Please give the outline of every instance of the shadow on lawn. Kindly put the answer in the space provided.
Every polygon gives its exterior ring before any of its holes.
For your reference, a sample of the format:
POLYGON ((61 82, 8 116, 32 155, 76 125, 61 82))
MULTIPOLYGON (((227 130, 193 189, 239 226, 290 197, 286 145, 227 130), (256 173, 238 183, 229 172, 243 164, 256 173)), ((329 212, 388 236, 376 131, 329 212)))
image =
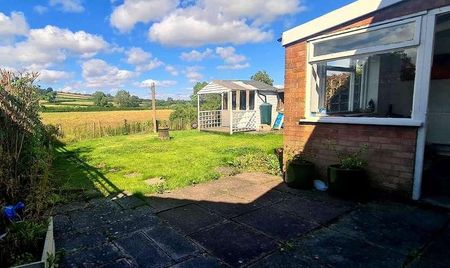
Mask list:
POLYGON ((79 156, 92 150, 90 148, 86 148, 69 151, 65 148, 63 144, 58 144, 55 149, 54 174, 58 179, 63 191, 74 194, 81 193, 85 195, 85 198, 101 196, 114 196, 122 192, 123 190, 119 188, 114 184, 96 167, 89 164, 79 156))

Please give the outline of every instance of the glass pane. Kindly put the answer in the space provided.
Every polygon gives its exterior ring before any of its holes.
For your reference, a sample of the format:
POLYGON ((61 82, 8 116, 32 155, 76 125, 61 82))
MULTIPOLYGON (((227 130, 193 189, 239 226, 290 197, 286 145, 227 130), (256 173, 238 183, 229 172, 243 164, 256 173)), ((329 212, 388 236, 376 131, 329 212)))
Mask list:
POLYGON ((331 116, 345 116, 388 117, 407 118, 411 117, 415 75, 416 55, 416 48, 412 48, 406 50, 383 53, 366 56, 356 56, 337 61, 331 61, 318 63, 315 69, 319 70, 316 75, 316 82, 319 88, 319 103, 318 110, 322 115, 325 114, 331 116))
POLYGON ((246 110, 246 91, 242 90, 240 92, 240 110, 246 110))
POLYGON ((223 110, 227 110, 228 108, 228 93, 224 93, 223 96, 223 110))
POLYGON ((314 44, 314 56, 318 56, 340 52, 384 45, 400 43, 414 40, 415 30, 415 22, 411 22, 409 23, 361 33, 328 40, 314 44))
POLYGON ((255 100, 255 91, 250 91, 249 94, 249 110, 254 110, 255 100))
POLYGON ((233 91, 232 94, 232 110, 236 110, 236 91, 233 91))

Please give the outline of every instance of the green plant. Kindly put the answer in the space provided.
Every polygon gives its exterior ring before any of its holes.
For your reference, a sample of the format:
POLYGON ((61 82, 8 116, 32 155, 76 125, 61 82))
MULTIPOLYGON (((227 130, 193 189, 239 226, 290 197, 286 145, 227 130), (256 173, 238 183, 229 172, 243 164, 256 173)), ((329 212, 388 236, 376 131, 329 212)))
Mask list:
POLYGON ((275 154, 269 154, 262 152, 257 153, 249 154, 242 155, 237 157, 232 161, 228 164, 233 167, 240 170, 253 171, 258 171, 267 173, 275 175, 279 175, 280 169, 278 159, 275 154))
POLYGON ((0 244, 0 263, 5 266, 14 265, 18 265, 38 260, 42 251, 43 241, 44 241, 47 228, 47 222, 23 221, 13 223, 8 226, 8 234, 0 244))
POLYGON ((368 147, 368 145, 362 145, 358 150, 350 152, 348 151, 336 151, 340 167, 344 169, 361 169, 366 167, 367 166, 367 162, 362 158, 362 155, 367 151, 368 147))

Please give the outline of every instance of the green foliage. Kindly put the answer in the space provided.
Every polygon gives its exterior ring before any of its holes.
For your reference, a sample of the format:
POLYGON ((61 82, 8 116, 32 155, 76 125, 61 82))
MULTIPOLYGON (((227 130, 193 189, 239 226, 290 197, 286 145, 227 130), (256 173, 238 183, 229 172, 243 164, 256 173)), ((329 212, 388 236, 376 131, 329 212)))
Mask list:
POLYGON ((257 152, 259 153, 247 154, 239 156, 229 163, 231 166, 240 170, 253 171, 264 172, 269 174, 278 175, 280 171, 279 161, 275 154, 269 154, 262 152, 257 152))
POLYGON ((175 110, 171 113, 170 118, 171 121, 182 121, 186 123, 186 124, 190 124, 196 122, 197 118, 197 112, 196 108, 189 104, 185 105, 181 104, 175 106, 175 110))
POLYGON ((96 91, 92 96, 93 96, 94 105, 100 107, 107 107, 110 105, 108 99, 108 98, 105 93, 104 93, 100 91, 96 91))
MULTIPOLYGON (((0 267, 12 265, 11 260, 24 258, 28 259, 29 255, 25 252, 32 252, 41 229, 32 222, 38 222, 44 217, 49 205, 48 197, 51 192, 51 188, 49 174, 52 161, 52 142, 55 133, 47 132, 39 117, 39 108, 40 90, 33 84, 38 75, 34 73, 27 73, 15 74, 11 72, 0 70, 0 205, 13 204, 19 201, 24 201, 26 208, 24 218, 33 220, 8 226, 11 230, 0 249, 0 267), (25 251, 26 247, 30 247, 30 251, 25 251), (3 251, 5 247, 7 251, 3 251)), ((6 228, 5 223, 0 223, 0 231, 6 228)))
MULTIPOLYGON (((220 94, 206 94, 208 95, 203 95, 201 99, 200 100, 200 105, 202 110, 219 110, 221 107, 221 98, 220 94)), ((197 107, 198 103, 198 97, 197 93, 209 83, 205 82, 198 82, 194 85, 193 89, 193 93, 190 98, 191 98, 191 102, 194 107, 197 107)))
POLYGON ((208 83, 204 81, 205 82, 198 82, 194 85, 193 89, 193 93, 190 97, 192 105, 196 107, 197 105, 198 100, 197 102, 198 97, 197 95, 198 91, 199 91, 207 85, 208 85, 208 83))
POLYGON ((270 76, 265 70, 264 70, 256 72, 254 75, 252 75, 250 79, 253 80, 262 82, 272 86, 274 81, 270 76))
POLYGON ((138 107, 141 102, 141 101, 137 96, 131 95, 130 94, 128 91, 123 90, 119 90, 116 94, 115 98, 114 98, 116 103, 121 107, 138 107))
POLYGON ((43 243, 47 229, 47 223, 36 222, 32 221, 21 221, 19 222, 13 223, 8 226, 8 234, 0 243, 0 264, 8 264, 18 265, 30 262, 37 261, 42 253, 42 249, 43 243))
POLYGON ((55 103, 57 94, 55 91, 53 91, 46 93, 46 94, 44 98, 46 100, 50 103, 55 103))
POLYGON ((361 147, 356 151, 348 152, 350 151, 336 151, 339 162, 340 167, 344 169, 361 169, 366 167, 367 166, 367 162, 362 158, 362 156, 367 150, 369 145, 365 145, 361 147))

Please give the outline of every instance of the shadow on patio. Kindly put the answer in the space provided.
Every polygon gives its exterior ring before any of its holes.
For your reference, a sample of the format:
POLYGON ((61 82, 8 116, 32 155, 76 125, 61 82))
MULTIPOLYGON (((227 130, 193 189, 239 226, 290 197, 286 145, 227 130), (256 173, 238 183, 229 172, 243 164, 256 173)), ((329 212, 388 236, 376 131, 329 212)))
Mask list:
POLYGON ((99 198, 74 203, 61 207, 55 217, 56 248, 66 252, 61 266, 88 266, 117 265, 123 267, 170 267, 265 266, 269 267, 330 266, 389 266, 398 267, 411 264, 421 264, 446 265, 450 263, 447 254, 441 250, 450 242, 447 214, 418 208, 394 202, 376 202, 365 204, 357 204, 332 198, 324 193, 291 189, 285 186, 279 177, 256 173, 245 173, 165 193, 146 196, 139 194, 131 196, 120 194, 121 190, 114 186, 94 167, 88 166, 85 179, 110 190, 108 198, 99 198))

